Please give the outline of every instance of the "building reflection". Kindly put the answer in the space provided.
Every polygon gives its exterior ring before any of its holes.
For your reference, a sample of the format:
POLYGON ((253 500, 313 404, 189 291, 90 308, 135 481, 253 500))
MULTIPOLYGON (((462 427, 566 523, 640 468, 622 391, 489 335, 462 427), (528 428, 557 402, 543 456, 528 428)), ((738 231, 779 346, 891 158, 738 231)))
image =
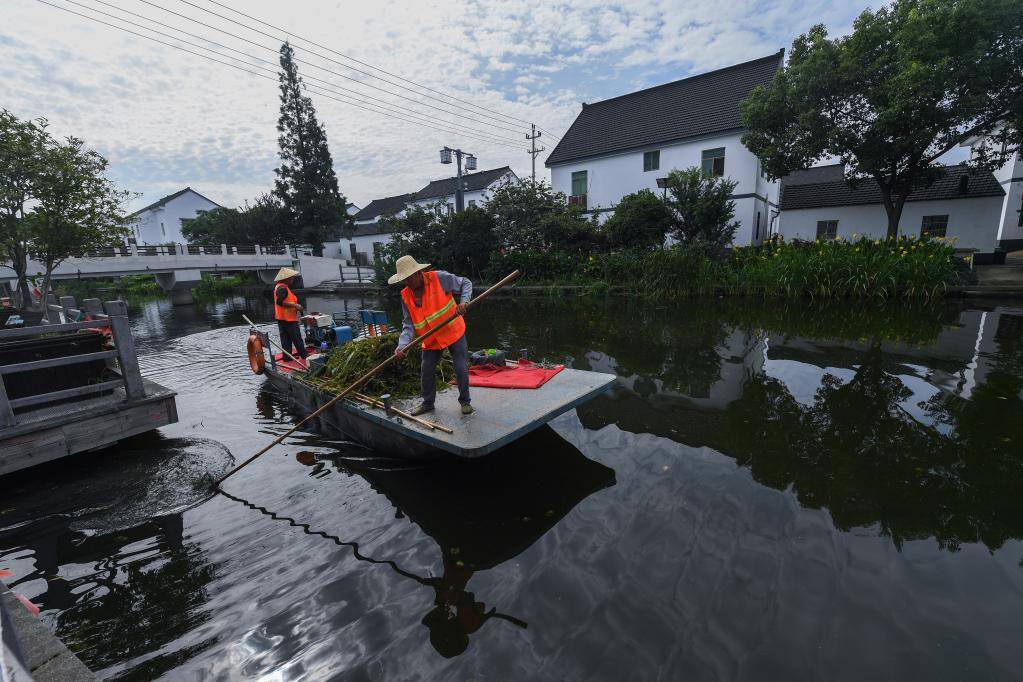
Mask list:
MULTIPOLYGON (((827 508, 839 529, 874 526, 899 546, 908 540, 934 537, 944 549, 955 550, 964 542, 981 542, 993 550, 1011 538, 1023 538, 1023 421, 1018 419, 1023 401, 1023 309, 999 306, 959 311, 954 304, 919 308, 896 306, 867 310, 872 318, 856 320, 853 311, 761 308, 748 315, 739 307, 722 306, 716 372, 700 369, 704 376, 713 378, 708 391, 692 393, 652 372, 622 376, 614 394, 579 409, 582 424, 595 430, 612 423, 632 433, 653 433, 691 446, 709 446, 748 467, 758 482, 779 489, 791 489, 806 507, 827 508)), ((605 344, 605 365, 651 371, 632 362, 618 363, 612 352, 625 345, 605 344)), ((645 339, 634 339, 624 351, 630 359, 644 352, 645 339)), ((664 344, 658 339, 647 352, 664 344)))
MULTIPOLYGON (((468 648, 471 636, 493 619, 524 628, 527 623, 488 604, 467 588, 470 580, 477 572, 491 569, 521 554, 591 494, 615 484, 615 471, 586 457, 546 426, 507 447, 481 460, 444 459, 426 465, 375 461, 372 467, 356 460, 336 458, 328 461, 340 471, 360 476, 390 501, 399 517, 406 517, 436 542, 440 551, 442 568, 440 576, 420 576, 401 567, 394 561, 364 555, 358 544, 314 529, 305 524, 242 499, 228 495, 254 509, 352 550, 356 559, 389 567, 394 572, 433 590, 432 607, 420 620, 437 652, 446 657, 458 656, 468 648)), ((304 451, 296 459, 311 468, 310 475, 319 475, 325 458, 304 451)))

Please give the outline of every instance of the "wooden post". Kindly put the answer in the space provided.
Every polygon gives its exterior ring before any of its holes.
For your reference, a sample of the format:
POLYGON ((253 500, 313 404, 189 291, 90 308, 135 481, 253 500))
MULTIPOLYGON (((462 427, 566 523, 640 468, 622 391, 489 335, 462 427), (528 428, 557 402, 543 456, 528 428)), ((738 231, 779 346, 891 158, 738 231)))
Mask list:
POLYGON ((12 407, 8 398, 4 384, 3 376, 0 374, 0 428, 4 428, 14 426, 16 422, 12 407))
POLYGON ((145 392, 127 316, 127 307, 125 301, 106 301, 105 308, 108 315, 122 376, 125 384, 126 399, 129 401, 145 397, 145 392))
POLYGON ((341 283, 344 283, 344 264, 343 262, 339 264, 340 279, 341 283))
POLYGON ((62 296, 59 300, 59 305, 61 306, 65 322, 73 322, 78 320, 72 318, 71 309, 76 308, 76 302, 74 296, 62 296))

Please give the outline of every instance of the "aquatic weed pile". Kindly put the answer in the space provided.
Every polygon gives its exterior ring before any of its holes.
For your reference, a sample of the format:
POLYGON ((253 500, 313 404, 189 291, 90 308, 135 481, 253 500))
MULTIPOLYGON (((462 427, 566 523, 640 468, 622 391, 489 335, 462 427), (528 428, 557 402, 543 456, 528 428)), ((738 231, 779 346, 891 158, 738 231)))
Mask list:
MULTIPOLYGON (((337 393, 343 390, 392 355, 396 349, 399 334, 393 333, 361 339, 331 350, 324 372, 308 380, 322 390, 337 393)), ((395 398, 407 398, 418 396, 420 392, 420 382, 421 354, 418 348, 411 351, 404 360, 394 363, 358 390, 363 394, 377 396, 388 393, 395 398)), ((451 361, 446 351, 436 373, 438 390, 443 389, 454 375, 451 361)))

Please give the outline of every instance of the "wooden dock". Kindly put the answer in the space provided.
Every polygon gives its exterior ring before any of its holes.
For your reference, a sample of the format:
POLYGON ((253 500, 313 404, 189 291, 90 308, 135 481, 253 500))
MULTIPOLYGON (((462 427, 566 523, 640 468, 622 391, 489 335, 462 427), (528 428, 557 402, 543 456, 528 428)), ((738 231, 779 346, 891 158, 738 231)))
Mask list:
POLYGON ((66 456, 103 448, 127 437, 155 429, 177 421, 175 393, 141 377, 127 315, 127 305, 122 301, 111 301, 102 306, 98 299, 87 299, 79 310, 71 297, 63 297, 60 302, 48 304, 48 324, 24 328, 0 330, 0 342, 44 337, 52 341, 52 336, 72 337, 84 333, 109 334, 110 349, 0 365, 0 476, 66 456), (17 385, 19 374, 98 361, 107 367, 101 378, 82 385, 46 392, 36 391, 13 399, 8 396, 17 385))

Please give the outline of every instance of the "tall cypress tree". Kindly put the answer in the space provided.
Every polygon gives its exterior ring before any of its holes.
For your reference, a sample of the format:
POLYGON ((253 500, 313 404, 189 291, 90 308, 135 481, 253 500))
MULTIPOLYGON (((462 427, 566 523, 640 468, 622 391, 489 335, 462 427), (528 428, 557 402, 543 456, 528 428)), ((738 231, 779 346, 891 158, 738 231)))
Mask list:
POLYGON ((280 49, 280 63, 282 70, 279 74, 281 103, 278 125, 281 164, 276 170, 275 193, 280 199, 295 230, 304 242, 322 250, 324 241, 338 230, 346 230, 349 226, 345 198, 340 193, 324 128, 317 120, 312 101, 303 94, 304 85, 294 61, 294 50, 286 41, 280 49))

